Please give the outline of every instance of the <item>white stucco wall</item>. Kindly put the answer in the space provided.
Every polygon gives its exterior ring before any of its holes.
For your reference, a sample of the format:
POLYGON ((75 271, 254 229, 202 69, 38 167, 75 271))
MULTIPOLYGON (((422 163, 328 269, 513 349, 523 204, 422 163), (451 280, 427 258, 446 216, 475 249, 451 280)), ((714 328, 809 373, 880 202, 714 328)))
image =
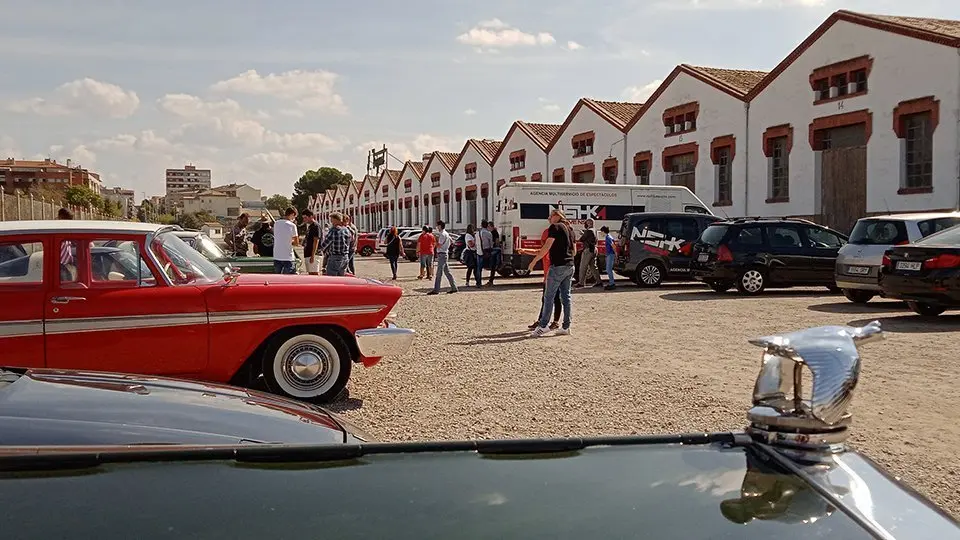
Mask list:
POLYGON ((650 185, 667 185, 668 177, 663 168, 662 157, 664 148, 694 142, 698 143, 698 160, 696 170, 696 194, 709 208, 716 200, 716 187, 717 167, 712 162, 710 152, 711 143, 715 138, 730 135, 735 136, 735 150, 732 165, 732 205, 713 209, 719 215, 739 216, 744 214, 746 205, 745 186, 747 165, 746 114, 744 102, 682 71, 671 83, 630 130, 627 137, 626 174, 626 184, 637 184, 638 180, 634 172, 633 159, 638 152, 650 151, 652 155, 650 167, 650 185), (663 113, 667 109, 685 104, 698 101, 699 107, 696 132, 666 137, 663 122, 663 113))
POLYGON ((906 211, 953 208, 958 202, 958 148, 957 144, 958 116, 958 88, 960 84, 960 57, 956 49, 842 21, 838 21, 750 103, 749 119, 750 147, 748 213, 758 215, 812 215, 819 212, 816 190, 819 164, 808 140, 809 125, 814 118, 867 109, 872 112, 872 135, 867 146, 867 212, 906 211), (940 101, 939 125, 934 133, 933 192, 928 194, 899 195, 901 163, 901 142, 893 131, 893 111, 899 102, 932 95, 940 101), (814 69, 863 55, 873 56, 867 95, 815 105, 808 77, 814 69), (790 157, 790 199, 788 203, 767 204, 768 184, 768 162, 762 151, 762 134, 769 127, 790 123, 794 128, 793 148, 790 157))
MULTIPOLYGON (((410 196, 412 205, 412 198, 420 197, 421 193, 420 178, 417 176, 412 167, 404 167, 396 193, 397 208, 401 202, 410 196), (404 186, 407 180, 411 180, 411 191, 407 192, 404 186)), ((402 211, 398 211, 398 220, 397 222, 399 226, 413 226, 419 223, 419 219, 414 210, 419 210, 419 205, 411 210, 411 219, 407 219, 407 215, 406 206, 402 211)))
POLYGON ((547 154, 525 132, 517 128, 504 143, 502 151, 493 165, 494 187, 496 184, 496 180, 503 179, 507 181, 516 176, 525 176, 527 182, 531 181, 532 174, 539 173, 543 176, 543 182, 551 182, 550 172, 547 168, 547 154), (510 153, 525 150, 525 169, 510 171, 510 153))
POLYGON ((602 166, 604 161, 611 156, 618 160, 617 183, 623 183, 623 171, 624 133, 602 118, 586 105, 583 105, 566 128, 561 132, 555 145, 548 154, 548 161, 550 170, 544 174, 544 181, 552 182, 553 169, 561 168, 565 169, 565 183, 572 182, 571 170, 573 166, 588 163, 595 163, 594 183, 603 183, 602 174, 602 166), (592 154, 574 158, 571 139, 576 135, 588 131, 594 131, 594 150, 592 154))
MULTIPOLYGON (((482 211, 479 205, 483 203, 480 194, 480 186, 485 183, 489 185, 492 193, 495 186, 491 167, 473 144, 467 146, 463 155, 452 174, 451 207, 451 215, 447 230, 463 231, 470 222, 476 225, 482 217, 482 211), (477 185, 478 195, 478 211, 480 218, 475 215, 471 216, 469 210, 469 206, 466 201, 466 187, 477 185), (477 163, 477 178, 466 180, 465 166, 470 163, 477 163), (462 210, 458 217, 456 195, 457 188, 463 191, 461 200, 462 210)), ((492 201, 492 196, 488 201, 492 201)))
POLYGON ((397 226, 399 223, 396 217, 397 201, 397 190, 388 174, 385 173, 381 175, 381 181, 377 191, 377 199, 378 203, 387 202, 387 209, 381 212, 383 224, 384 227, 397 226), (387 187, 387 191, 386 195, 383 194, 383 187, 387 187), (389 208, 392 200, 393 209, 389 208))
POLYGON ((453 199, 453 194, 451 190, 451 174, 445 167, 439 157, 434 157, 428 164, 423 177, 422 184, 421 204, 423 204, 423 195, 429 195, 431 201, 428 205, 429 212, 424 214, 422 205, 421 207, 421 219, 416 225, 434 225, 438 219, 447 220, 446 211, 446 206, 443 200, 443 191, 451 191, 451 202, 453 199), (440 197, 439 216, 432 204, 432 198, 435 193, 440 193, 440 197), (441 174, 439 187, 432 187, 431 176, 437 173, 441 174))

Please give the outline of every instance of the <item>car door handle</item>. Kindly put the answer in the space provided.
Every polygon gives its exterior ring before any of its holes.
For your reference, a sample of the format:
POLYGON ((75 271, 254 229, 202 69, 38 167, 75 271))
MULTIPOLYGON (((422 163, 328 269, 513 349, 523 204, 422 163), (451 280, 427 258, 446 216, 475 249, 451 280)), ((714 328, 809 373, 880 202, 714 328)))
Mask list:
POLYGON ((86 299, 85 297, 69 296, 58 296, 51 298, 51 303, 56 304, 66 304, 72 301, 85 301, 86 299))

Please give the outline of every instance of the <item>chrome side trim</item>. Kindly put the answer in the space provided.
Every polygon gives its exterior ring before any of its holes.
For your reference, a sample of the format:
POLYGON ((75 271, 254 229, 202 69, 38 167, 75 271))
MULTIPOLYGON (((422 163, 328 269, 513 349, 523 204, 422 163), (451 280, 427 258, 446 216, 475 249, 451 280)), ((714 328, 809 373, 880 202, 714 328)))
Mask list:
POLYGON ((44 332, 43 320, 23 320, 21 321, 16 321, 0 322, 0 339, 5 338, 25 337, 38 336, 42 336, 44 332))
POLYGON ((45 333, 49 335, 70 334, 70 333, 157 328, 188 326, 207 323, 207 313, 203 313, 125 316, 58 319, 46 321, 45 333))
POLYGON ((387 327, 381 328, 359 330, 354 334, 361 355, 369 358, 398 355, 406 353, 410 348, 416 336, 415 330, 400 327, 388 322, 387 327))
POLYGON ((235 311, 223 312, 213 312, 209 314, 209 324, 218 324, 264 320, 289 319, 305 319, 319 317, 326 317, 375 313, 384 309, 386 305, 370 305, 364 306, 286 310, 235 311))

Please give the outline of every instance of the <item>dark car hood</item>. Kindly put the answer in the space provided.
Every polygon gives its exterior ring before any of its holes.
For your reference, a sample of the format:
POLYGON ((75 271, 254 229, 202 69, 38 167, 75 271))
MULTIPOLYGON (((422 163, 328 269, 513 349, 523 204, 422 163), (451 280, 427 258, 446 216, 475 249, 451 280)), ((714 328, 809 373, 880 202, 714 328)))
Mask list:
POLYGON ((341 423, 322 409, 262 393, 221 385, 145 376, 75 371, 36 369, 28 371, 15 382, 0 388, 0 445, 92 445, 115 444, 236 444, 245 442, 330 443, 344 443, 348 438, 341 423))

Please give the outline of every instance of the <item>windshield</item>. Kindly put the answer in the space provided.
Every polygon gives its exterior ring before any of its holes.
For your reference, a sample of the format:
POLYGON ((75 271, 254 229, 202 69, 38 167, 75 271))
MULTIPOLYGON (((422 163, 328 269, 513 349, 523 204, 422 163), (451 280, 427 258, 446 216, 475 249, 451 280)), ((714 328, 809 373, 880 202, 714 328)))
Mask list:
POLYGON ((700 241, 708 245, 713 246, 718 246, 726 234, 728 227, 724 225, 711 225, 704 230, 700 238, 700 241))
POLYGON ((216 282, 223 278, 223 272, 215 265, 186 243, 172 232, 163 232, 154 238, 150 246, 151 251, 156 257, 163 271, 170 278, 173 283, 178 285, 216 282))
POLYGON ((206 257, 211 260, 217 260, 226 258, 227 256, 219 246, 211 239, 205 235, 200 235, 198 238, 198 250, 206 257))
POLYGON ((915 243, 919 244, 937 245, 960 246, 960 226, 956 226, 934 234, 915 243))
POLYGON ((860 220, 856 224, 850 236, 849 243, 856 245, 894 245, 910 241, 904 221, 894 220, 860 220))
POLYGON ((960 217, 944 217, 925 220, 917 223, 918 227, 923 238, 927 237, 944 230, 949 229, 954 226, 960 224, 960 217))

